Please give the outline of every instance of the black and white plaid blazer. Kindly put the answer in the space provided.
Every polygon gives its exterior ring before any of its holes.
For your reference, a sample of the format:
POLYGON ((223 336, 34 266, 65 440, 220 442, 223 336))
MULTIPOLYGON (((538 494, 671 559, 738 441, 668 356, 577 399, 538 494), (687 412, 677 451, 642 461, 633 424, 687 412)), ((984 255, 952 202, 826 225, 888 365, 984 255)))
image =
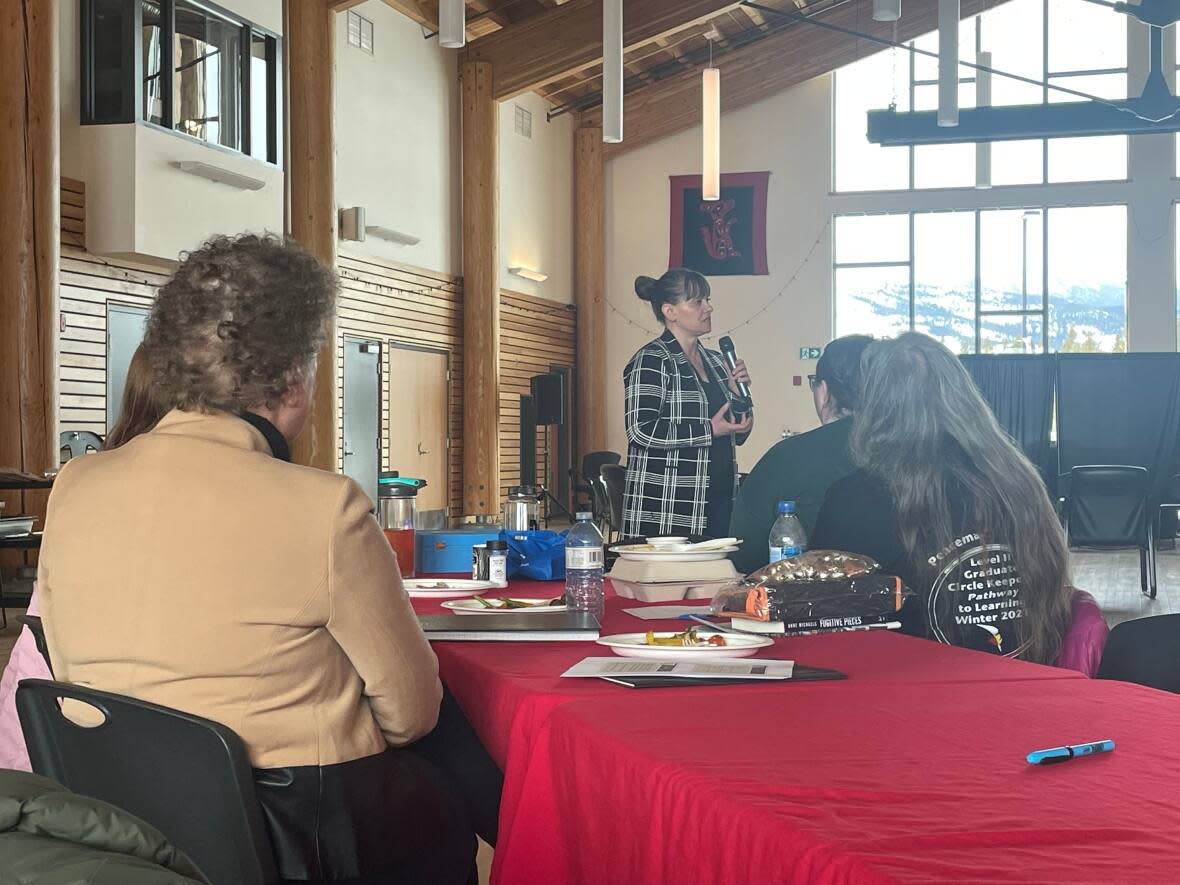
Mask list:
MULTIPOLYGON (((706 525, 709 455, 713 438, 710 412, 704 388, 672 332, 666 330, 661 337, 647 344, 634 355, 624 370, 626 432, 629 442, 622 531, 625 537, 704 533, 706 525)), ((699 345, 707 370, 718 380, 733 404, 736 398, 728 388, 726 367, 721 355, 699 345)), ((747 434, 729 440, 731 445, 744 443, 747 434)))

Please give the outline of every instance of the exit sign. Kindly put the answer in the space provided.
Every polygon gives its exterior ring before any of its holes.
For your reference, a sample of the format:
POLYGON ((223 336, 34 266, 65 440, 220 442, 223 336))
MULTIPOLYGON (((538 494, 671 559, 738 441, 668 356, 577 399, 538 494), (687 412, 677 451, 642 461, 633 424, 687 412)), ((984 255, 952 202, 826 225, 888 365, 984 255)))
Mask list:
POLYGON ((800 347, 799 358, 803 360, 819 360, 821 353, 821 348, 817 347, 800 347))

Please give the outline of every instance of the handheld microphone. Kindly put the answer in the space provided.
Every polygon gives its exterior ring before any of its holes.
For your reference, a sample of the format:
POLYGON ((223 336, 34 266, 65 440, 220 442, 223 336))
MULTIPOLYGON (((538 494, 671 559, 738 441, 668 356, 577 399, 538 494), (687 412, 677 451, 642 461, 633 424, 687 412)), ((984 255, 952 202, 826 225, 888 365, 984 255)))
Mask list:
MULTIPOLYGON (((728 336, 724 336, 720 338, 718 343, 722 354, 731 371, 735 371, 737 362, 736 353, 732 339, 728 336)), ((737 388, 742 398, 749 401, 749 390, 746 384, 742 382, 737 382, 737 388)))

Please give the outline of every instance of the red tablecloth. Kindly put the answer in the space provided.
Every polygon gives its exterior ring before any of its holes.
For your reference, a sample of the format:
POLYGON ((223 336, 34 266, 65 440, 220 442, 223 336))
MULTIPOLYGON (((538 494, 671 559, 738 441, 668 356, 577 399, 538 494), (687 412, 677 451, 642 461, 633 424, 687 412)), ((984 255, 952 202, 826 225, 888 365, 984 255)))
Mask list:
MULTIPOLYGON (((842 670, 848 681, 639 691, 595 680, 562 680, 558 675, 577 660, 607 651, 588 643, 435 643, 442 675, 506 776, 493 880, 502 883, 726 882, 1002 880, 1006 881, 1167 880, 1180 860, 1180 812, 1170 808, 1180 764, 1169 762, 1168 742, 1180 729, 1180 698, 1120 684, 1091 682, 1070 671, 1021 663, 878 631, 782 639, 762 655, 842 670), (1115 754, 1042 769, 1024 763, 1028 750, 1108 737, 1119 742, 1115 754)), ((609 599, 602 633, 683 627, 684 622, 643 622, 620 611, 632 600, 609 599)), ((513 596, 551 596, 560 585, 513 583, 513 596)), ((421 612, 437 611, 437 604, 418 604, 421 612)))

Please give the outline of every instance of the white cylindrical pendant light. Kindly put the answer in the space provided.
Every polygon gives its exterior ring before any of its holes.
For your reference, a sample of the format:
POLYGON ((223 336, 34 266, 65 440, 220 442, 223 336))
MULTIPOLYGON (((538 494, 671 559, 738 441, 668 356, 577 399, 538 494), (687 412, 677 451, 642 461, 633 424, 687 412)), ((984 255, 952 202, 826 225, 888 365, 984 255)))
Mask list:
POLYGON ((604 143, 620 143, 623 139, 623 0, 603 0, 603 59, 602 63, 603 103, 602 130, 604 143))
POLYGON ((944 127, 958 126, 959 121, 958 86, 959 23, 960 19, 960 0, 938 0, 938 28, 939 40, 937 125, 944 127))
POLYGON ((713 201, 720 199, 720 69, 709 66, 702 71, 702 200, 713 201))
POLYGON ((441 0, 439 7, 439 36, 440 46, 444 48, 456 49, 463 48, 466 42, 465 31, 465 0, 441 0))
MULTIPOLYGON (((976 69, 975 73, 976 85, 976 107, 991 107, 991 89, 992 83, 991 76, 992 54, 988 52, 978 52, 976 59, 977 65, 988 70, 976 69)), ((988 141, 976 142, 976 188, 985 189, 991 187, 991 149, 992 143, 988 141)))
POLYGON ((901 0, 873 0, 872 18, 876 21, 891 22, 899 20, 901 13, 901 0))

